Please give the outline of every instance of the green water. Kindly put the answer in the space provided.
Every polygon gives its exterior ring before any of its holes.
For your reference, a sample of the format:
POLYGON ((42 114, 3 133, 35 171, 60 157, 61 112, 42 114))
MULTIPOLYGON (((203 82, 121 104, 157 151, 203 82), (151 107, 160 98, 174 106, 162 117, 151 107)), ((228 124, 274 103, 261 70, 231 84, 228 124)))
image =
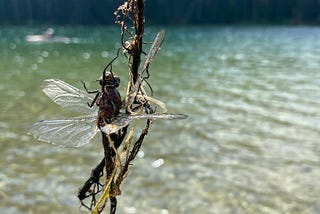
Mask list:
MULTIPOLYGON (((155 97, 167 103, 169 111, 189 114, 189 119, 182 121, 155 121, 143 146, 144 156, 136 159, 128 177, 122 187, 122 193, 118 201, 118 213, 316 213, 320 211, 320 28, 312 27, 192 27, 188 28, 166 28, 167 36, 160 53, 152 64, 150 82, 153 88, 155 97)), ((76 196, 78 189, 87 178, 91 170, 103 156, 98 137, 86 146, 78 149, 64 149, 38 142, 26 134, 29 126, 40 119, 74 116, 74 113, 64 111, 50 101, 40 90, 41 80, 48 78, 59 78, 81 89, 81 80, 87 81, 90 88, 96 89, 95 79, 100 76, 105 64, 113 58, 119 45, 119 32, 117 28, 99 27, 56 27, 56 33, 72 38, 70 44, 56 43, 32 44, 24 40, 25 35, 42 32, 43 28, 1 27, 0 32, 0 87, 1 91, 0 140, 0 213, 79 213, 79 203, 76 196)), ((114 71, 121 79, 120 93, 124 95, 129 73, 123 56, 114 65, 114 71)), ((146 29, 146 40, 152 38, 159 28, 146 29)))

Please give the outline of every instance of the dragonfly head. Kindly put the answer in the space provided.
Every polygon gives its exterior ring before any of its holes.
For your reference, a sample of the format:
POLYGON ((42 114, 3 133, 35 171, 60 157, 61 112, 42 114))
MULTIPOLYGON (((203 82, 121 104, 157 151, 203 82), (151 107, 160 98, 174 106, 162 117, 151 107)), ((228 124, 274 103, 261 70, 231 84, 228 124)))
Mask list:
POLYGON ((120 82, 120 78, 112 73, 113 72, 107 71, 105 71, 101 77, 100 77, 98 81, 99 81, 99 83, 103 88, 107 87, 108 88, 117 88, 119 86, 120 82))

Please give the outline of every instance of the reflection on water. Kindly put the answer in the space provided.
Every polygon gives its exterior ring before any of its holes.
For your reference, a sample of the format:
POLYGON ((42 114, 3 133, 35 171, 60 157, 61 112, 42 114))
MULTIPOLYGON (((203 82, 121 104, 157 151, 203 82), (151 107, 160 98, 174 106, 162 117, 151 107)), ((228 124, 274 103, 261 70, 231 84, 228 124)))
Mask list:
MULTIPOLYGON (((167 101, 170 112, 181 112, 190 115, 186 121, 155 121, 140 156, 136 161, 122 189, 123 194, 119 199, 119 213, 169 213, 320 213, 320 143, 320 74, 318 70, 320 66, 320 28, 304 27, 204 27, 200 28, 178 28, 167 29, 167 36, 160 53, 151 66, 151 83, 155 92, 154 97, 167 101)), ((57 33, 80 39, 78 44, 29 44, 24 41, 24 36, 41 30, 21 27, 7 28, 0 29, 1 83, 0 147, 2 154, 0 158, 0 205, 4 213, 78 213, 78 203, 76 195, 78 189, 102 156, 101 147, 98 136, 93 143, 79 149, 63 149, 37 142, 26 134, 27 127, 39 119, 69 116, 70 112, 62 112, 59 107, 49 101, 39 88, 40 82, 47 78, 59 78, 80 88, 80 80, 86 80, 92 89, 96 87, 94 80, 98 78, 106 62, 112 59, 119 45, 117 28, 56 28, 57 33)), ((120 60, 113 69, 121 78, 122 96, 128 78, 126 63, 120 60)), ((152 39, 158 29, 147 29, 148 38, 152 39)))

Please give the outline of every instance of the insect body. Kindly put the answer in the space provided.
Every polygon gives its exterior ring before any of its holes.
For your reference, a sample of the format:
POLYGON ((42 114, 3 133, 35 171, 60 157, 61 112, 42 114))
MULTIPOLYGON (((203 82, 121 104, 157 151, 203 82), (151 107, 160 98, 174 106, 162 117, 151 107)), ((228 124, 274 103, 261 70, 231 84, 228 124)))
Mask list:
POLYGON ((117 89, 118 85, 119 87, 120 79, 116 76, 114 76, 112 72, 108 71, 104 71, 102 76, 99 81, 101 87, 101 91, 88 91, 84 83, 83 83, 85 90, 86 88, 87 93, 96 93, 96 95, 92 102, 87 104, 90 108, 94 107, 95 104, 99 107, 98 114, 97 124, 99 128, 106 124, 109 124, 113 118, 114 118, 119 114, 121 107, 122 103, 120 94, 117 89))

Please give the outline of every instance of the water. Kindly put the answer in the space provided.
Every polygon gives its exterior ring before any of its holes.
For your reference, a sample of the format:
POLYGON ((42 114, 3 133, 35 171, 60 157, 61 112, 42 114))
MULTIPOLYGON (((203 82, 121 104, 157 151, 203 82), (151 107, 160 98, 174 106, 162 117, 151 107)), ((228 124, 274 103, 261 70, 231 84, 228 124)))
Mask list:
MULTIPOLYGON (((155 121, 142 148, 144 155, 136 159, 122 187, 122 194, 118 199, 118 213, 320 213, 320 72, 320 28, 314 27, 189 27, 185 28, 166 28, 167 36, 160 53, 152 64, 150 82, 153 88, 155 97, 166 102, 170 112, 188 113, 189 117, 186 121, 155 121)), ((103 156, 98 137, 85 147, 77 149, 64 149, 38 142, 26 134, 29 126, 39 119, 74 116, 74 113, 64 111, 50 101, 39 89, 42 80, 48 78, 59 78, 81 89, 80 80, 85 80, 92 89, 96 88, 94 80, 99 77, 104 66, 114 56, 119 45, 119 32, 117 28, 103 27, 57 27, 55 33, 73 38, 70 44, 51 43, 43 44, 31 44, 24 41, 24 35, 42 32, 42 28, 2 27, 0 31, 1 114, 0 119, 0 206, 3 213, 79 213, 79 203, 76 196, 78 189, 88 177, 91 170, 103 156)), ((114 70, 122 80, 120 90, 123 97, 128 79, 128 71, 123 57, 116 62, 114 70)), ((147 37, 150 41, 159 28, 146 29, 147 37)))

